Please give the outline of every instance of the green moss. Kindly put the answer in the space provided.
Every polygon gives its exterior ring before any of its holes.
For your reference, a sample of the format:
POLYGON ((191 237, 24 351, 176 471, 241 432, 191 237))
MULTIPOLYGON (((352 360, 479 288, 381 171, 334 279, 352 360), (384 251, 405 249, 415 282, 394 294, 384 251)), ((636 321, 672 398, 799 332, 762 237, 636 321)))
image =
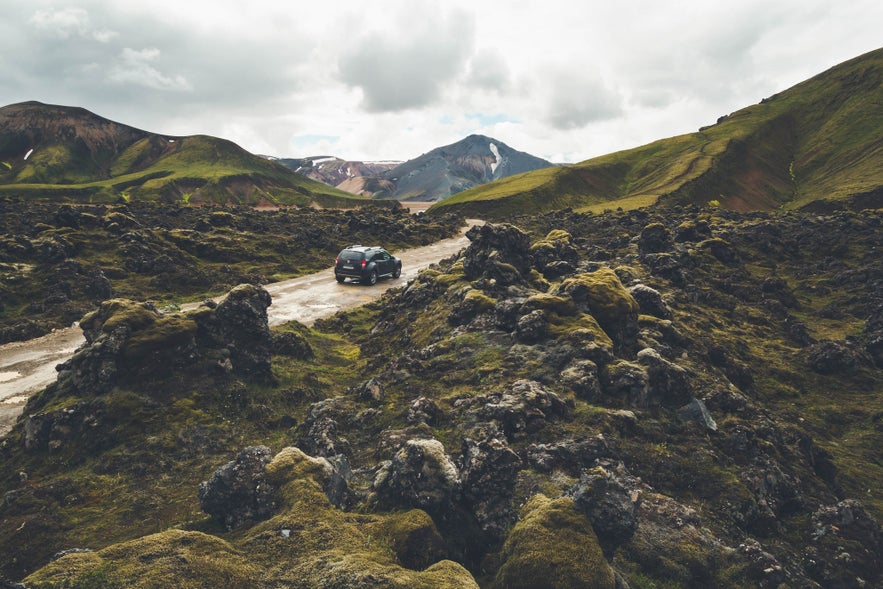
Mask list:
POLYGON ((50 564, 28 577, 25 581, 28 587, 39 589, 78 587, 113 588, 145 588, 164 587, 197 588, 212 587, 251 588, 260 575, 260 571, 226 541, 203 533, 170 530, 108 547, 95 553, 77 553, 68 555, 50 564))
POLYGON ((538 587, 611 589, 615 586, 614 573, 604 557, 592 527, 586 516, 576 510, 571 499, 565 497, 552 500, 540 494, 532 497, 521 511, 520 519, 507 538, 502 551, 503 562, 494 581, 494 587, 501 589, 538 588, 538 587))
POLYGON ((530 249, 533 251, 540 249, 549 247, 554 248, 560 244, 568 244, 572 242, 572 235, 566 231, 559 229, 553 229, 543 238, 532 243, 530 249))
POLYGON ((555 291, 560 294, 565 293, 570 295, 577 304, 586 303, 590 313, 596 317, 602 325, 608 322, 617 320, 622 315, 636 314, 638 310, 638 304, 621 282, 615 272, 611 269, 603 267, 594 272, 582 274, 565 279, 555 291))
POLYGON ((476 313, 492 310, 497 303, 496 299, 486 295, 483 291, 475 289, 470 289, 465 295, 463 299, 464 303, 469 305, 474 311, 476 313))
POLYGON ((145 354, 160 351, 173 351, 176 347, 186 344, 192 340, 198 329, 197 324, 191 316, 176 314, 157 319, 146 327, 132 334, 126 344, 125 355, 130 358, 137 358, 145 354))
POLYGON ((525 301, 524 306, 525 310, 543 309, 552 311, 561 315, 574 315, 576 312, 576 306, 573 300, 568 296, 563 296, 544 293, 540 293, 531 296, 525 301))

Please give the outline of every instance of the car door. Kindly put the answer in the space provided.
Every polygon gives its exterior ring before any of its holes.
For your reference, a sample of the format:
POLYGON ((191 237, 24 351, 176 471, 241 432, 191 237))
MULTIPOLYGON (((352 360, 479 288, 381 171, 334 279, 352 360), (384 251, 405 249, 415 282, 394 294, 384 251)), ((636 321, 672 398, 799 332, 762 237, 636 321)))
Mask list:
POLYGON ((375 260, 377 261, 378 274, 384 275, 392 273, 392 268, 390 267, 391 257, 389 253, 384 250, 380 250, 375 256, 375 260))

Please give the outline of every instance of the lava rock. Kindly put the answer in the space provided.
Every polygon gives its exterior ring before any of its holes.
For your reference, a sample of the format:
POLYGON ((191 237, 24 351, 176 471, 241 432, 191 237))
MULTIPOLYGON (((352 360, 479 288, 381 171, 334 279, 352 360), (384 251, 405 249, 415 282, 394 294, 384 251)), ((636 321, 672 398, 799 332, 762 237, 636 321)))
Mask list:
POLYGON ((601 467, 596 467, 582 473, 579 481, 567 494, 573 498, 575 507, 587 515, 597 536, 605 555, 611 559, 616 548, 630 539, 638 526, 636 497, 616 474, 601 467))
POLYGON ((519 456, 509 448, 505 439, 501 436, 478 441, 470 439, 464 440, 459 464, 462 481, 462 497, 465 504, 475 516, 482 530, 489 538, 492 543, 498 542, 515 521, 516 515, 512 505, 512 499, 517 475, 522 466, 519 456))
POLYGON ((640 254, 657 253, 668 251, 672 248, 672 240, 670 231, 665 226, 660 223, 651 223, 643 228, 637 240, 638 248, 640 254))
POLYGON ((659 292, 652 288, 643 284, 638 284, 628 288, 628 292, 638 303, 639 309, 642 314, 654 316, 663 319, 672 319, 672 313, 659 292))
POLYGON ((459 402, 455 402, 455 406, 465 404, 477 407, 477 415, 484 420, 496 420, 509 440, 525 434, 535 432, 545 427, 547 419, 565 416, 569 406, 556 394, 548 390, 539 382, 522 379, 513 383, 506 389, 459 402))
POLYGON ((572 389, 577 396, 590 402, 598 399, 602 394, 598 367, 596 363, 590 360, 576 360, 572 362, 561 372, 560 377, 563 384, 572 389))
POLYGON ((432 400, 426 397, 421 396, 410 403, 406 419, 408 423, 415 424, 424 423, 422 424, 433 425, 437 424, 442 417, 443 413, 436 403, 432 400))
POLYGON ((526 457, 528 462, 532 467, 541 472, 551 472, 556 469, 562 469, 577 476, 580 471, 596 463, 597 460, 614 458, 616 454, 607 439, 601 434, 583 439, 569 439, 551 443, 531 444, 526 451, 526 457))
POLYGON ((678 409, 677 413, 679 418, 683 421, 688 422, 694 422, 698 424, 702 427, 711 431, 717 431, 717 425, 707 408, 702 400, 694 398, 688 404, 678 409))
POLYGON ((853 368, 857 362, 853 351, 846 343, 838 341, 828 340, 823 340, 809 347, 807 351, 807 363, 813 370, 821 374, 835 374, 844 372, 853 368))
POLYGON ((627 406, 636 407, 649 407, 648 399, 649 391, 649 380, 647 370, 644 366, 623 360, 617 360, 606 365, 601 372, 602 389, 607 396, 621 399, 627 406))
POLYGON ((373 487, 381 504, 396 507, 418 507, 430 513, 441 513, 448 509, 459 492, 461 485, 460 474, 455 464, 445 452, 442 443, 434 439, 413 439, 407 441, 391 460, 383 463, 374 478, 373 487))
POLYGON ((234 459, 218 469, 209 480, 200 483, 198 495, 203 511, 219 519, 228 531, 247 523, 269 518, 277 507, 274 500, 275 488, 266 481, 265 468, 273 458, 270 449, 265 446, 253 446, 243 449, 234 459))
POLYGON ((651 348, 646 348, 637 353, 637 362, 646 367, 648 378, 648 389, 647 402, 648 406, 662 405, 667 406, 679 406, 689 401, 692 389, 687 371, 681 367, 665 359, 655 350, 651 348))
POLYGON ((501 285, 509 285, 523 282, 523 277, 530 269, 530 237, 517 227, 507 224, 489 224, 474 226, 465 234, 472 243, 465 249, 463 260, 464 271, 467 278, 472 281, 482 276, 494 280, 501 285))

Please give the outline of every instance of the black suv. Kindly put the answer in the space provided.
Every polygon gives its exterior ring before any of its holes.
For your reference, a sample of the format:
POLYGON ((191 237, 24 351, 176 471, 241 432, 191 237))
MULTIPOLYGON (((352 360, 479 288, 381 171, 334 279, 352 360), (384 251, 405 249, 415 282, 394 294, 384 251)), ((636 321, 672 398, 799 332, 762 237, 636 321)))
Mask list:
POLYGON ((341 283, 347 278, 357 279, 360 283, 374 285, 380 277, 388 277, 397 278, 401 275, 402 261, 380 247, 367 247, 359 245, 351 245, 341 251, 335 261, 334 271, 336 280, 341 283))

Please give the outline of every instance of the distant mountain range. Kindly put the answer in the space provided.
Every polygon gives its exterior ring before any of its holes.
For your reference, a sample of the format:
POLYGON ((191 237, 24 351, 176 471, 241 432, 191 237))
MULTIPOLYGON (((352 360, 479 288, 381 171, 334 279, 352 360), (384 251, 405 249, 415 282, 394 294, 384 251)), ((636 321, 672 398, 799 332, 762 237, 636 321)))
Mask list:
POLYGON ((252 154, 227 140, 201 135, 182 137, 155 134, 108 120, 81 108, 26 102, 0 108, 0 195, 15 195, 24 197, 112 202, 131 199, 197 203, 202 202, 257 204, 320 204, 328 206, 353 206, 360 201, 357 197, 294 173, 287 167, 252 154))
POLYGON ((389 198, 406 201, 439 201, 465 190, 513 175, 553 166, 551 162, 514 149, 496 139, 473 134, 455 143, 437 148, 407 162, 372 162, 350 161, 324 156, 296 159, 281 159, 277 161, 313 179, 318 180, 352 193, 375 198, 389 198))
POLYGON ((433 206, 429 211, 453 211, 490 219, 567 208, 598 212, 619 207, 627 209, 657 204, 710 204, 741 211, 812 207, 821 210, 837 207, 880 208, 883 204, 883 48, 846 62, 756 104, 719 118, 717 122, 692 133, 657 141, 647 145, 574 164, 532 172, 462 192, 433 206))

